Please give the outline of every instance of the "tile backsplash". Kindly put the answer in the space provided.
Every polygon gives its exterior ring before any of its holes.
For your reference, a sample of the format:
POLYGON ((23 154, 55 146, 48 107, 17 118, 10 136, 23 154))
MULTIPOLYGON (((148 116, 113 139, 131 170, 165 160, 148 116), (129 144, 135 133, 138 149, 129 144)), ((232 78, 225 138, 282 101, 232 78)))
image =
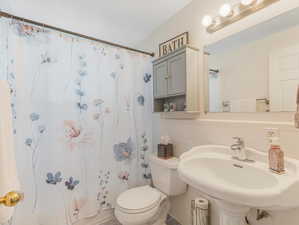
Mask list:
POLYGON ((282 148, 285 152, 286 156, 299 159, 299 130, 287 125, 278 125, 253 123, 225 122, 213 122, 201 120, 161 120, 159 117, 154 118, 153 131, 153 139, 154 147, 156 147, 161 135, 169 135, 172 139, 174 143, 174 153, 177 157, 184 152, 190 150, 193 146, 210 144, 229 145, 233 144, 233 139, 231 138, 237 136, 243 138, 247 147, 255 148, 260 151, 267 152, 269 147, 269 142, 265 128, 278 128, 280 135, 282 148))

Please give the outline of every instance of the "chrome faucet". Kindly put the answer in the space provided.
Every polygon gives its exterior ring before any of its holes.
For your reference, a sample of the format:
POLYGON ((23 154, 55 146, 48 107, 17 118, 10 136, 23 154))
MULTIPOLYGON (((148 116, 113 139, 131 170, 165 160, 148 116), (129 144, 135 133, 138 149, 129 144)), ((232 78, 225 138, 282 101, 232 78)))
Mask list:
POLYGON ((231 144, 231 149, 233 152, 233 158, 238 160, 241 161, 247 161, 246 151, 245 146, 244 140, 240 137, 233 137, 234 140, 236 140, 236 143, 232 145, 231 144))

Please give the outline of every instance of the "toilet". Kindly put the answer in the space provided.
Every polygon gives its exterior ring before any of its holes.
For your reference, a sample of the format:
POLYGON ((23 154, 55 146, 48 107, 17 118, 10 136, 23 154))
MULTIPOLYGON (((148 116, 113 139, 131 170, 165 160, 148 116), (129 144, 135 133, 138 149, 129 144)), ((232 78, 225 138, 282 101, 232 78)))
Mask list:
POLYGON ((115 215, 118 221, 123 225, 164 225, 170 208, 169 196, 176 196, 185 193, 187 189, 187 185, 180 180, 177 172, 178 160, 177 158, 173 158, 166 160, 161 159, 155 156, 151 156, 150 163, 154 187, 148 186, 143 186, 130 189, 120 194, 116 200, 115 215))

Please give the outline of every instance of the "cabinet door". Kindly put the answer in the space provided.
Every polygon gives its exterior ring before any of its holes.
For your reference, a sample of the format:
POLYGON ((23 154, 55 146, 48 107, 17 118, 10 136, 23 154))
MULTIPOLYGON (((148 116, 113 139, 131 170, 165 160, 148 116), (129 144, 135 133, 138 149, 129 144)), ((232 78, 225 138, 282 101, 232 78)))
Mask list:
POLYGON ((186 93, 186 55, 187 54, 183 53, 181 54, 176 56, 168 60, 168 89, 167 94, 170 96, 184 94, 186 93))
POLYGON ((155 98, 159 98, 167 96, 167 81, 168 67, 167 62, 168 61, 164 62, 154 65, 154 96, 155 98))

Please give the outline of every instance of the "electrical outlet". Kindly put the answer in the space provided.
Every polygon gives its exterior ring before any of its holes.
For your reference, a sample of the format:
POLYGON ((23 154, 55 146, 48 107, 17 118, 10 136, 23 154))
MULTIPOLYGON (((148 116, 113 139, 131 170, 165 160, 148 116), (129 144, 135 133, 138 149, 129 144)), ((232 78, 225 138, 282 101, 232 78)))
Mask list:
POLYGON ((274 137, 278 137, 280 136, 280 132, 279 128, 265 128, 266 134, 269 139, 274 137))

